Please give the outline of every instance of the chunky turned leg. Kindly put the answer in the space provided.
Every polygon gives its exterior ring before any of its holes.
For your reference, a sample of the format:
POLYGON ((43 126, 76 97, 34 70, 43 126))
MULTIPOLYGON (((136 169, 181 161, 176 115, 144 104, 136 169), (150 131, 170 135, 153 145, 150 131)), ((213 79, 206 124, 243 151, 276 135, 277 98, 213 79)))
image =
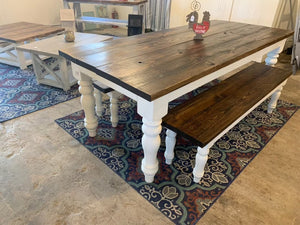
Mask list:
POLYGON ((174 157, 174 150, 176 142, 176 133, 168 129, 167 128, 166 135, 165 143, 166 145, 166 149, 164 154, 166 162, 166 164, 170 165, 171 164, 174 157))
POLYGON ((92 79, 89 77, 81 73, 80 76, 79 87, 79 91, 81 94, 81 103, 84 110, 85 115, 84 124, 89 133, 90 138, 91 137, 95 137, 96 135, 96 131, 98 124, 97 118, 95 115, 95 99, 93 94, 93 90, 92 79))
POLYGON ((278 60, 279 54, 282 50, 282 48, 280 47, 277 48, 271 51, 267 54, 267 58, 265 60, 265 64, 270 66, 274 66, 277 62, 278 60))
POLYGON ((268 114, 271 114, 276 107, 277 106, 277 102, 281 94, 281 92, 283 88, 283 87, 286 83, 286 81, 285 81, 282 86, 279 87, 272 95, 270 101, 268 105, 268 114))
POLYGON ((103 108, 102 99, 102 95, 100 91, 98 89, 94 88, 94 89, 95 105, 96 103, 95 110, 97 115, 100 116, 102 115, 103 108))
POLYGON ((209 150, 212 145, 207 145, 203 148, 198 147, 197 150, 196 158, 195 162, 195 166, 193 170, 194 179, 193 179, 195 183, 199 183, 204 173, 204 169, 207 162, 209 151, 209 150))
POLYGON ((111 119, 112 127, 116 127, 118 123, 119 120, 118 115, 118 98, 120 94, 118 92, 114 91, 110 92, 106 94, 110 97, 110 103, 111 119))
POLYGON ((144 157, 142 161, 142 170, 145 176, 145 181, 149 183, 153 182, 154 178, 155 175, 158 170, 158 166, 157 153, 160 146, 161 142, 159 134, 160 134, 162 128, 161 125, 161 120, 157 121, 148 121, 147 119, 143 118, 143 123, 142 128, 143 134, 144 132, 142 139, 142 144, 144 152, 144 157))

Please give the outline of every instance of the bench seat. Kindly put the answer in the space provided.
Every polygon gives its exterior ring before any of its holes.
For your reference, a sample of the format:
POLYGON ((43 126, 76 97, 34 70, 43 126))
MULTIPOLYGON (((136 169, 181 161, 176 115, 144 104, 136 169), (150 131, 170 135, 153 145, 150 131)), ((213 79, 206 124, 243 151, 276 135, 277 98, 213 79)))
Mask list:
POLYGON ((166 147, 165 157, 168 164, 170 164, 174 156, 174 150, 176 133, 179 133, 188 139, 193 143, 198 146, 198 152, 196 156, 196 164, 193 173, 195 182, 199 182, 203 174, 210 147, 230 129, 247 115, 267 98, 272 95, 271 101, 268 106, 268 113, 271 113, 276 106, 282 87, 292 72, 268 66, 260 63, 252 62, 248 67, 238 72, 234 75, 216 85, 204 92, 196 96, 184 103, 170 110, 167 115, 163 118, 163 125, 167 128, 166 147))

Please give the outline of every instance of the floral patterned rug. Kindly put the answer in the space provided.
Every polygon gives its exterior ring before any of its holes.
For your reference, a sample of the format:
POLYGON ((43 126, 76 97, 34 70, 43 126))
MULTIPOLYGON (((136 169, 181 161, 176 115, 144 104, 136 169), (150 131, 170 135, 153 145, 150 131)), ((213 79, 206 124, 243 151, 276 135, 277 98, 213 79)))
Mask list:
MULTIPOLYGON (((270 115, 266 113, 267 107, 266 101, 258 107, 225 135, 211 148, 204 176, 198 184, 192 182, 192 170, 196 153, 196 146, 192 146, 189 141, 179 136, 175 150, 175 158, 171 166, 164 163, 165 131, 161 134, 162 142, 158 153, 159 163, 159 170, 152 184, 144 182, 144 177, 141 171, 141 162, 143 155, 141 144, 142 133, 141 128, 141 118, 136 112, 136 103, 132 100, 124 97, 119 103, 119 123, 117 128, 111 128, 108 102, 105 102, 105 109, 100 119, 96 138, 90 138, 83 124, 84 112, 80 111, 56 120, 59 125, 129 184, 141 195, 175 224, 195 224, 224 192, 235 179, 291 117, 299 107, 279 100, 277 109, 270 115)), ((171 106, 182 102, 185 98, 172 102, 171 106)))
POLYGON ((27 70, 22 70, 16 67, 11 66, 0 63, 0 122, 2 122, 22 116, 54 105, 74 98, 80 96, 79 92, 75 84, 70 90, 66 92, 61 89, 56 88, 44 85, 40 85, 38 84, 34 73, 31 66, 27 70))

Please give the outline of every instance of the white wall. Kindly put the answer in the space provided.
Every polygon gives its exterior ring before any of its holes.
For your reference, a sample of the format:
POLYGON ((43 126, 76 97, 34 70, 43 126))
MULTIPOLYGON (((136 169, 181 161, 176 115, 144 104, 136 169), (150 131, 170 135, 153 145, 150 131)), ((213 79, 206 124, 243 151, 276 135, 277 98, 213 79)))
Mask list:
MULTIPOLYGON (((198 0, 201 4, 200 14, 200 18, 202 18, 202 12, 206 10, 210 12, 211 16, 211 20, 215 19, 249 23, 252 24, 258 24, 268 26, 272 26, 273 21, 275 16, 278 4, 281 0, 198 0)), ((182 26, 187 24, 184 17, 192 11, 191 6, 192 0, 172 0, 171 10, 170 27, 182 26)))
MULTIPOLYGON (((285 0, 198 0, 201 4, 200 19, 203 11, 208 10, 211 15, 211 19, 229 20, 271 26, 274 20, 274 16, 276 13, 278 3, 285 0)), ((0 0, 1 5, 0 10, 0 25, 5 24, 22 21, 32 22, 55 25, 60 24, 59 13, 60 8, 63 8, 63 0, 0 0)), ((171 9, 170 27, 182 26, 187 24, 185 20, 187 15, 192 11, 191 6, 192 0, 172 0, 171 9)), ((116 7, 119 14, 120 19, 127 19, 127 16, 130 11, 131 7, 116 7)), ((109 6, 109 15, 111 15, 112 8, 109 6)))
POLYGON ((60 24, 59 11, 63 6, 62 0, 0 0, 0 25, 5 24, 23 21, 28 22, 38 23, 48 25, 55 25, 60 24))
MULTIPOLYGON (((201 8, 199 12, 199 21, 201 21, 203 13, 203 11, 209 11, 211 15, 210 19, 228 20, 229 17, 232 0, 203 0, 198 2, 202 3, 201 4, 201 8)), ((187 24, 186 19, 186 15, 193 11, 192 10, 191 6, 192 0, 172 0, 171 7, 170 25, 171 29, 173 27, 182 26, 187 24)))
POLYGON ((232 11, 231 20, 232 21, 242 22, 247 23, 267 26, 271 27, 273 23, 276 12, 279 5, 280 0, 235 0, 234 3, 232 11))

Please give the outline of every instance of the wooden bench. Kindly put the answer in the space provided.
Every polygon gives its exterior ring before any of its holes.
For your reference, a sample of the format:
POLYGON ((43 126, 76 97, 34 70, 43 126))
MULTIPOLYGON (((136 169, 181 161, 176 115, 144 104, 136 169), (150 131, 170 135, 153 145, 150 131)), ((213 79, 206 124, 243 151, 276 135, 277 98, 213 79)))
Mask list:
POLYGON ((167 164, 171 164, 174 154, 174 149, 176 141, 176 133, 179 133, 194 143, 198 146, 197 151, 195 166, 193 170, 194 182, 199 182, 204 173, 204 168, 208 158, 209 149, 213 146, 214 143, 248 114, 259 105, 267 98, 272 95, 271 99, 268 105, 268 113, 271 113, 276 106, 281 90, 287 79, 292 73, 292 71, 287 71, 262 64, 253 62, 249 67, 238 72, 234 75, 184 103, 170 110, 168 114, 163 119, 163 124, 167 129, 165 158, 167 164))

